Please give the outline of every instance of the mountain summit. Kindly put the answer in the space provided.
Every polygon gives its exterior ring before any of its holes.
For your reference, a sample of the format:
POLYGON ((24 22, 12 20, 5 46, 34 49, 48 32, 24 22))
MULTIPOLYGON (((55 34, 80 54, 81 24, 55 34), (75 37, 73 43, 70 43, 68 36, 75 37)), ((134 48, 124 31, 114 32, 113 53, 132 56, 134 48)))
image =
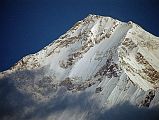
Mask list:
POLYGON ((150 109, 159 105, 159 38, 149 33, 136 24, 130 21, 127 23, 108 17, 94 15, 90 15, 84 19, 78 22, 69 30, 66 33, 38 52, 24 57, 8 70, 4 71, 0 73, 0 95, 2 98, 0 112, 0 117, 3 119, 33 119, 37 120, 42 119, 55 120, 76 120, 99 119, 92 115, 94 113, 100 112, 114 108, 115 106, 129 104, 134 108, 135 105, 139 109, 149 108, 150 109), (39 116, 36 112, 42 112, 41 115, 45 114, 43 117, 39 116))

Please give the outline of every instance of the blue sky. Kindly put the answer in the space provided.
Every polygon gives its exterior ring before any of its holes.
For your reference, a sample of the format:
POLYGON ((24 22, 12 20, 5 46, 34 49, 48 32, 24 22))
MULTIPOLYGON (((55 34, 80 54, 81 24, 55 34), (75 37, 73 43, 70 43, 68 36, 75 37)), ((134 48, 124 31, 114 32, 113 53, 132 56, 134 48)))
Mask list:
POLYGON ((110 16, 114 18, 118 19, 122 21, 127 21, 131 20, 138 24, 148 31, 155 35, 159 36, 159 0, 0 0, 0 11, 1 15, 0 24, 0 71, 6 70, 24 56, 31 53, 35 53, 63 34, 79 20, 85 18, 89 14, 96 14, 106 16, 110 16))

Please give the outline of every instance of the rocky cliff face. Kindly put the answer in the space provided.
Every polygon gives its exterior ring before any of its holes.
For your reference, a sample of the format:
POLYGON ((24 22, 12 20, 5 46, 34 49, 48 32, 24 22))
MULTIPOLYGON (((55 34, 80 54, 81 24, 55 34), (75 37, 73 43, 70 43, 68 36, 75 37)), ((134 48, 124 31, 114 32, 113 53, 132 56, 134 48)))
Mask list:
MULTIPOLYGON (((62 91, 62 96, 73 95, 79 95, 82 93, 90 93, 86 97, 88 101, 94 100, 98 102, 98 108, 103 109, 110 109, 117 105, 123 104, 127 102, 133 105, 141 107, 150 107, 157 106, 159 103, 159 38, 152 35, 144 30, 139 26, 132 22, 125 23, 112 18, 94 15, 90 15, 84 19, 78 22, 68 31, 58 39, 47 46, 37 53, 26 56, 19 61, 10 69, 0 73, 0 85, 12 86, 19 94, 23 94, 24 96, 28 96, 31 101, 37 104, 45 104, 51 101, 56 100, 60 90, 64 88, 64 95, 62 91), (5 80, 8 82, 4 84, 5 80)), ((75 114, 75 116, 68 117, 71 119, 87 119, 88 115, 93 111, 89 110, 97 107, 95 103, 85 112, 79 112, 77 108, 75 113, 66 108, 62 111, 63 115, 55 114, 50 118, 60 120, 71 114, 75 114), (76 114, 81 115, 77 117, 76 114)), ((5 92, 4 88, 0 94, 10 95, 14 91, 5 92)), ((31 108, 29 106, 25 106, 29 112, 31 108)), ((23 117, 29 114, 24 108, 26 113, 23 117)), ((2 110, 9 106, 5 105, 2 110)), ((32 110, 38 107, 36 105, 32 110)))

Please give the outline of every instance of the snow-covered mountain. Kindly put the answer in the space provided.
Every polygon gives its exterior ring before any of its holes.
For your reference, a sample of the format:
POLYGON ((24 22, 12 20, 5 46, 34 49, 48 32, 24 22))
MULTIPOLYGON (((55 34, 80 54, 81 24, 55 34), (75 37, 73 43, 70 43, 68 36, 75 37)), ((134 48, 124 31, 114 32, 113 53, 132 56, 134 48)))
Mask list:
POLYGON ((12 119, 59 120, 71 120, 104 119, 108 116, 99 117, 95 117, 97 113, 103 114, 107 111, 121 105, 128 106, 124 104, 128 104, 132 107, 128 108, 134 110, 134 106, 136 106, 135 110, 141 110, 145 111, 145 107, 149 108, 145 113, 152 112, 148 111, 159 105, 159 38, 147 32, 136 24, 130 21, 127 23, 109 17, 105 17, 96 15, 90 15, 84 19, 78 22, 68 31, 50 44, 37 53, 26 56, 19 61, 12 67, 10 69, 0 73, 0 95, 2 99, 0 102, 1 107, 0 110, 0 117, 3 119, 12 119))

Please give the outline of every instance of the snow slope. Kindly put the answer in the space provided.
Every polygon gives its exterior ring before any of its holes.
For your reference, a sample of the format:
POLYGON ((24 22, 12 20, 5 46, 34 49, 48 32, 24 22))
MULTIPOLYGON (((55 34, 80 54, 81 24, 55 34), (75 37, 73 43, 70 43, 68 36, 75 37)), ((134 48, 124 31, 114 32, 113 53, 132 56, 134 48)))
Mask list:
MULTIPOLYGON (((71 95, 73 94, 78 95, 84 92, 91 93, 89 100, 93 99, 99 103, 99 108, 108 109, 113 108, 114 106, 128 102, 132 105, 143 107, 153 107, 159 104, 159 53, 159 38, 152 35, 144 30, 139 26, 131 21, 127 23, 119 21, 110 17, 107 17, 95 15, 90 15, 84 19, 78 22, 68 31, 63 35, 37 53, 26 56, 19 61, 12 67, 10 69, 0 73, 0 77, 1 81, 7 80, 13 84, 16 90, 25 95, 29 95, 32 100, 37 103, 46 103, 56 98, 58 90, 64 87, 67 92, 63 95, 71 95)), ((71 120, 77 120, 77 118, 83 120, 90 114, 89 110, 86 112, 81 112, 77 109, 69 110, 71 109, 66 109, 58 114, 49 116, 47 119, 52 119, 63 120, 68 117, 71 120), (73 112, 75 116, 72 116, 73 112)), ((97 106, 93 106, 89 109, 93 109, 97 106)))

